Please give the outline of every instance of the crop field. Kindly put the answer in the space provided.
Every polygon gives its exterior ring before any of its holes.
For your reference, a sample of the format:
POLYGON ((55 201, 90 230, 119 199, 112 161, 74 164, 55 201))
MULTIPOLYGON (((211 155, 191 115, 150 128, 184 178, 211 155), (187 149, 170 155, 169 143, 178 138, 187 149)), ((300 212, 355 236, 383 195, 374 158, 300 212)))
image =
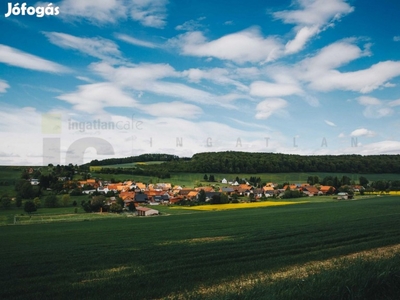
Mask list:
POLYGON ((224 204, 204 205, 200 205, 185 207, 173 207, 173 209, 175 208, 193 210, 211 211, 228 210, 234 209, 255 208, 263 207, 278 206, 298 204, 308 203, 308 201, 299 201, 295 202, 283 201, 261 201, 263 202, 245 203, 234 203, 224 204))
POLYGON ((162 217, 103 218, 72 222, 60 222, 26 225, 9 225, 0 227, 1 252, 0 299, 251 299, 397 299, 400 292, 400 197, 396 196, 369 197, 358 201, 339 201, 216 211, 199 211, 177 210, 164 207, 162 217))

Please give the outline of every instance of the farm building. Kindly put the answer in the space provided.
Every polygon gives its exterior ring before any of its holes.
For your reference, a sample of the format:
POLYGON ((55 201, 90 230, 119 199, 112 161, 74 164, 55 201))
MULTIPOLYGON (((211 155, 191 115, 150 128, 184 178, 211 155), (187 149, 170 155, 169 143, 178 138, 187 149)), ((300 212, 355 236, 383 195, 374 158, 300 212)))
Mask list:
POLYGON ((136 215, 139 216, 147 216, 158 215, 159 213, 159 211, 151 208, 146 207, 142 207, 138 206, 140 207, 136 207, 136 215))
POLYGON ((347 200, 349 197, 348 193, 342 192, 341 192, 337 194, 337 199, 340 200, 347 200))

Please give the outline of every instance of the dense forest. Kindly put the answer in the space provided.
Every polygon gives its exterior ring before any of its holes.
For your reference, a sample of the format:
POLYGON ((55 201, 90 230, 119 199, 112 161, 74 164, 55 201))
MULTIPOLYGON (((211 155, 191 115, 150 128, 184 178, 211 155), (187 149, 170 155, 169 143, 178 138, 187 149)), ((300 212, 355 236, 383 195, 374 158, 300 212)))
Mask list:
POLYGON ((305 156, 288 154, 266 153, 258 153, 228 151, 224 152, 212 152, 195 154, 191 159, 178 157, 173 155, 163 154, 146 154, 134 157, 118 159, 109 159, 101 161, 94 160, 89 164, 93 166, 141 161, 165 161, 165 163, 154 165, 147 165, 143 168, 147 171, 163 170, 163 172, 186 172, 209 173, 247 173, 251 174, 262 173, 305 172, 317 172, 370 173, 400 173, 400 155, 373 155, 369 156, 355 155, 323 155, 305 156))
POLYGON ((177 160, 181 159, 179 157, 175 155, 163 154, 141 154, 143 155, 136 156, 132 156, 124 158, 112 158, 99 161, 100 160, 95 160, 91 161, 89 165, 92 166, 101 166, 118 164, 122 164, 138 162, 160 161, 165 161, 165 162, 177 160))

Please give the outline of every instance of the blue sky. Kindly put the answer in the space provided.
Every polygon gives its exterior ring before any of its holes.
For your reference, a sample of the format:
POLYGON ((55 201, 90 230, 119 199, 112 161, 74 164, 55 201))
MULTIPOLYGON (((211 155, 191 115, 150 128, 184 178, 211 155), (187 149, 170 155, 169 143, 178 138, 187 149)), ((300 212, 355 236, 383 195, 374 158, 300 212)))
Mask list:
MULTIPOLYGON (((0 132, 2 139, 0 150, 0 165, 14 165, 86 162, 96 158, 123 157, 145 153, 168 153, 186 157, 201 152, 225 150, 303 154, 400 154, 400 22, 398 16, 400 5, 397 1, 348 0, 238 1, 227 1, 107 0, 62 0, 52 4, 59 9, 60 14, 41 17, 20 14, 7 16, 9 2, 1 3, 0 66, 0 132)), ((48 2, 26 2, 27 7, 50 7, 48 2)))

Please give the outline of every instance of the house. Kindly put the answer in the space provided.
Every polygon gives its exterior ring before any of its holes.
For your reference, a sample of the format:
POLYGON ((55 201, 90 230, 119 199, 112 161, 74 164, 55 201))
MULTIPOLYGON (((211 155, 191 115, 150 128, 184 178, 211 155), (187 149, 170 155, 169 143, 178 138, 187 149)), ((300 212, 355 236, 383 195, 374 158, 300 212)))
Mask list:
POLYGON ((274 189, 274 187, 270 186, 264 186, 263 189, 264 193, 270 192, 268 193, 273 193, 274 189))
POLYGON ((325 186, 321 185, 320 187, 320 191, 324 194, 326 194, 330 192, 330 191, 334 192, 335 190, 335 188, 331 186, 325 186))
POLYGON ((308 195, 309 196, 314 196, 321 195, 322 193, 322 192, 318 190, 315 186, 304 186, 302 187, 303 193, 304 193, 308 195))
POLYGON ((153 196, 155 197, 152 199, 156 202, 165 203, 169 203, 170 201, 170 196, 166 193, 162 195, 153 196))
POLYGON ((235 192, 235 190, 231 187, 222 187, 221 189, 220 187, 220 192, 224 193, 228 195, 229 195, 235 192))
POLYGON ((137 207, 136 208, 136 215, 139 216, 146 216, 159 215, 159 211, 148 207, 143 207, 139 206, 137 207))
POLYGON ((187 198, 192 199, 192 198, 196 198, 196 200, 199 192, 197 191, 191 191, 187 194, 187 198))
POLYGON ((136 184, 136 188, 141 189, 139 190, 144 191, 146 188, 146 184, 139 182, 137 183, 136 184))
POLYGON ((31 185, 35 185, 33 186, 39 185, 40 181, 39 183, 39 179, 31 179, 30 181, 31 185))
POLYGON ((200 190, 204 190, 204 192, 213 192, 215 191, 213 187, 209 186, 203 186, 205 187, 200 187, 195 189, 195 190, 200 191, 200 190))
POLYGON ((192 191, 194 190, 190 188, 184 188, 180 190, 179 193, 180 196, 188 196, 188 194, 192 191))
POLYGON ((135 193, 134 202, 139 203, 146 203, 148 202, 148 198, 146 194, 140 193, 135 193))
POLYGON ((135 192, 131 191, 127 191, 125 192, 121 192, 119 195, 120 198, 125 201, 126 200, 133 200, 135 197, 135 192))
POLYGON ((349 197, 348 193, 344 192, 341 192, 337 194, 337 199, 340 200, 345 200, 349 199, 349 197))
POLYGON ((261 198, 263 196, 264 192, 262 188, 255 188, 257 189, 253 189, 253 192, 252 190, 254 197, 259 198, 261 198))
POLYGON ((221 180, 222 185, 223 184, 227 184, 228 183, 227 178, 226 180, 225 178, 221 180))
POLYGON ((108 191, 109 193, 109 191, 108 187, 99 186, 97 189, 98 192, 106 194, 108 191))

